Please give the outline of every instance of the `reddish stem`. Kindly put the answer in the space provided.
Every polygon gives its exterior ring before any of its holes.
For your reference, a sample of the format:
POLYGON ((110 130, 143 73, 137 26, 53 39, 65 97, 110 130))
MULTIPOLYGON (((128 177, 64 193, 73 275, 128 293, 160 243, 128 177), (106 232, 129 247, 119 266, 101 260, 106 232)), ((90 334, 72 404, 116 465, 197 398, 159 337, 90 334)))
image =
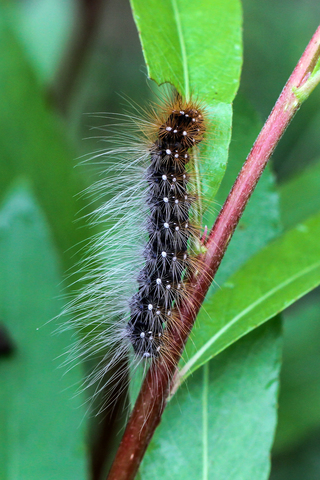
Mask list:
POLYGON ((148 372, 133 410, 107 480, 133 480, 137 472, 147 447, 161 418, 169 393, 171 381, 176 370, 183 349, 202 303, 224 255, 227 247, 249 199, 264 169, 276 146, 300 105, 299 101, 292 90, 301 86, 307 81, 320 53, 320 26, 310 42, 285 86, 270 115, 259 135, 212 229, 206 245, 207 251, 203 258, 204 267, 197 277, 192 280, 189 287, 190 304, 181 309, 181 322, 177 323, 171 327, 169 333, 173 343, 172 354, 170 364, 160 359, 152 365, 148 372))

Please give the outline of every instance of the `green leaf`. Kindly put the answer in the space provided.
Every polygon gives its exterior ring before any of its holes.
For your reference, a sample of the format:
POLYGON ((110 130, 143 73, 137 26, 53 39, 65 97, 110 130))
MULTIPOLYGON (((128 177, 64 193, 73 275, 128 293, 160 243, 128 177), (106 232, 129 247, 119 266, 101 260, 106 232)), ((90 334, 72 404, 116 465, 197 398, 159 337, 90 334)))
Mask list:
MULTIPOLYGON (((61 123, 50 109, 44 98, 44 93, 38 84, 32 71, 25 57, 25 52, 6 24, 1 5, 0 7, 0 89, 1 93, 0 112, 0 191, 4 192, 14 179, 23 175, 29 179, 37 199, 44 211, 52 229, 55 241, 63 257, 65 267, 70 267, 72 255, 67 251, 89 236, 88 229, 80 227, 80 221, 75 228, 74 221, 78 212, 86 206, 84 199, 76 196, 84 189, 84 182, 78 169, 74 168, 75 153, 70 147, 67 137, 67 127, 61 123)), ((76 263, 79 258, 72 258, 72 264, 76 263)))
POLYGON ((206 108, 212 123, 208 129, 206 137, 205 144, 200 147, 200 159, 199 164, 201 187, 201 194, 208 212, 212 211, 212 204, 224 175, 228 159, 228 150, 231 138, 232 114, 232 105, 222 103, 218 103, 206 108))
POLYGON ((283 310, 302 296, 320 284, 320 213, 304 223, 289 231, 249 260, 237 273, 230 277, 218 292, 212 296, 200 313, 196 321, 197 334, 186 346, 188 361, 181 371, 181 376, 185 378, 207 361, 242 336, 283 310))
POLYGON ((0 396, 0 478, 4 480, 22 479, 39 480, 45 478, 52 480, 87 478, 87 472, 85 442, 85 429, 83 395, 73 397, 76 392, 76 384, 81 383, 82 373, 79 366, 72 369, 67 376, 63 376, 63 371, 57 368, 62 359, 56 359, 65 352, 70 343, 70 334, 50 335, 57 326, 52 323, 44 324, 61 312, 61 301, 56 298, 59 293, 57 286, 61 280, 57 265, 57 258, 42 214, 29 191, 23 187, 18 187, 10 196, 0 212, 0 322, 5 325, 14 346, 13 353, 7 359, 0 358, 1 391, 0 396))
POLYGON ((189 98, 190 94, 195 94, 201 101, 205 101, 211 104, 213 100, 226 103, 230 103, 233 99, 238 88, 242 62, 241 27, 241 6, 239 0, 227 0, 223 2, 216 0, 200 0, 196 2, 189 0, 164 0, 160 2, 155 0, 131 0, 134 17, 138 29, 149 76, 159 84, 170 82, 184 97, 189 98))
POLYGON ((268 325, 264 325, 241 340, 196 372, 192 379, 192 389, 189 385, 183 385, 168 405, 161 424, 158 428, 141 468, 142 478, 146 480, 158 478, 182 480, 206 479, 267 480, 269 471, 269 453, 276 422, 276 402, 281 346, 279 321, 275 320, 268 325))
POLYGON ((205 105, 209 120, 206 143, 200 150, 201 193, 207 206, 211 205, 225 171, 229 144, 231 135, 232 109, 230 103, 234 99, 239 83, 242 60, 241 27, 241 8, 239 0, 229 0, 225 2, 202 0, 197 2, 177 0, 166 0, 159 2, 152 0, 131 0, 134 18, 138 29, 149 76, 159 84, 169 82, 187 99, 192 95, 205 105))
POLYGON ((281 215, 285 228, 289 228, 304 220, 309 216, 316 213, 320 210, 320 161, 313 164, 302 172, 286 182, 280 185, 279 191, 280 197, 281 215))

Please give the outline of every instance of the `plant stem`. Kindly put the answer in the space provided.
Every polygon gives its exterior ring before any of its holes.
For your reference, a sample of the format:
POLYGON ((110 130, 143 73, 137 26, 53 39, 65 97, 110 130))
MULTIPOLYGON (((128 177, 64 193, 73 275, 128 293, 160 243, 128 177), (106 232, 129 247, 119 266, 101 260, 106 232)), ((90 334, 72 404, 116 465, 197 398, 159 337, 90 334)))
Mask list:
POLYGON ((315 33, 289 79, 259 135, 211 231, 206 245, 207 249, 206 253, 201 256, 203 267, 197 276, 191 280, 188 289, 190 302, 180 308, 180 322, 169 326, 168 334, 172 343, 169 363, 161 358, 154 362, 148 371, 111 469, 107 480, 133 480, 137 472, 147 447, 161 418, 164 409, 171 389, 175 391, 177 386, 173 380, 177 370, 177 366, 182 352, 204 298, 217 271, 232 236, 248 201, 264 169, 276 146, 293 117, 305 98, 305 92, 314 88, 314 84, 308 84, 309 79, 316 77, 312 74, 320 56, 320 26, 315 33), (299 96, 300 87, 304 94, 299 96))
MULTIPOLYGON (((53 96, 56 104, 62 113, 66 114, 69 106, 70 98, 72 94, 90 45, 96 33, 96 29, 98 24, 101 19, 102 9, 103 3, 102 0, 77 0, 79 12, 79 19, 77 24, 65 57, 60 68, 51 93, 53 96)), ((105 8, 106 0, 104 4, 105 8)))

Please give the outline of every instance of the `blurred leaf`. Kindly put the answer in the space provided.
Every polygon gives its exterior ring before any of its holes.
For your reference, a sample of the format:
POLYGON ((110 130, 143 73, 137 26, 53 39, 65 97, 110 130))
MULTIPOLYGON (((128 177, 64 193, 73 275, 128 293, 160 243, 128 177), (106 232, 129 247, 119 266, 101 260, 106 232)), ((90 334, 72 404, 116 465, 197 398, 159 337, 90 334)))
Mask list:
POLYGON ((279 422, 274 450, 276 454, 282 451, 287 451, 298 445, 309 434, 320 427, 320 354, 319 350, 320 338, 320 302, 319 291, 315 291, 299 301, 291 308, 284 312, 284 339, 283 370, 281 374, 281 386, 279 402, 279 422))
POLYGON ((200 0, 196 2, 189 0, 164 0, 160 2, 153 0, 131 0, 134 17, 138 29, 147 66, 149 76, 159 84, 169 82, 176 87, 179 92, 188 98, 192 92, 200 99, 211 104, 213 99, 220 102, 229 103, 233 100, 239 84, 240 71, 242 63, 241 26, 242 19, 240 2, 236 0, 227 0, 223 3, 217 0, 200 0))
POLYGON ((200 166, 201 192, 207 206, 210 206, 219 186, 225 170, 231 133, 232 109, 230 103, 238 90, 242 60, 241 31, 241 8, 239 0, 228 0, 223 4, 215 0, 203 0, 196 2, 176 0, 167 0, 160 2, 153 0, 131 0, 134 18, 138 29, 149 76, 159 84, 169 82, 187 99, 192 95, 204 103, 209 118, 209 122, 205 145, 200 146, 201 158, 200 166))
POLYGON ((38 76, 42 81, 47 83, 53 79, 62 57, 63 52, 74 29, 74 19, 78 17, 76 15, 75 2, 72 0, 43 0, 39 2, 36 0, 30 0, 23 2, 5 2, 2 7, 6 14, 10 20, 10 24, 23 45, 30 61, 38 76))
POLYGON ((313 164, 308 168, 281 185, 279 189, 280 196, 281 214, 285 228, 289 228, 304 220, 309 216, 316 213, 320 210, 320 161, 313 164))
MULTIPOLYGON (((263 119, 267 118, 284 85, 312 36, 319 24, 320 12, 320 2, 316 0, 298 1, 284 0, 280 2, 276 0, 242 0, 244 15, 244 40, 245 62, 241 82, 243 90, 263 119)), ((319 152, 319 134, 320 88, 315 90, 310 101, 306 102, 294 119, 273 155, 277 173, 281 175, 282 180, 287 174, 291 175, 296 170, 305 167, 319 152)))
POLYGON ((269 480, 319 480, 320 476, 320 464, 319 460, 320 454, 320 431, 318 430, 317 432, 297 447, 289 452, 281 456, 276 456, 272 461, 272 472, 269 480))
POLYGON ((43 216, 29 191, 21 186, 11 193, 0 213, 0 318, 7 328, 14 344, 14 351, 10 358, 0 360, 1 387, 0 408, 0 448, 1 453, 0 470, 0 478, 5 480, 18 479, 40 480, 44 478, 52 480, 71 479, 86 479, 85 429, 83 395, 72 398, 75 393, 75 384, 81 383, 82 373, 80 367, 76 367, 65 377, 57 367, 59 363, 56 358, 64 353, 70 342, 70 335, 64 334, 52 337, 50 333, 54 327, 52 323, 45 327, 45 323, 61 312, 61 302, 57 300, 59 277, 56 257, 43 216))
MULTIPOLYGON (((84 198, 76 199, 76 195, 83 190, 84 183, 78 169, 74 169, 74 155, 66 139, 66 128, 53 114, 45 103, 43 92, 37 83, 33 74, 25 58, 24 52, 14 36, 6 26, 0 5, 0 89, 1 93, 0 112, 0 189, 3 193, 6 188, 17 176, 24 175, 31 180, 34 191, 38 200, 45 212, 53 232, 54 238, 62 254, 89 236, 86 228, 75 227, 74 222, 75 216, 85 205, 84 198)), ((71 267, 70 254, 63 256, 65 267, 71 267)), ((72 258, 72 264, 76 263, 76 258, 72 258)))
MULTIPOLYGON (((244 37, 246 56, 246 67, 243 72, 242 81, 247 95, 259 112, 264 116, 268 115, 275 101, 319 23, 320 7, 319 2, 311 0, 304 2, 296 2, 293 9, 291 0, 284 0, 280 3, 276 0, 261 0, 257 2, 253 0, 242 0, 244 15, 244 37)), ((300 111, 297 118, 306 115, 300 111)), ((298 125, 295 130, 299 131, 298 125)))
MULTIPOLYGON (((279 321, 271 322, 228 349, 188 379, 188 386, 182 385, 165 411, 163 419, 147 452, 146 459, 142 467, 143 479, 147 479, 157 470, 164 473, 164 478, 191 478, 221 478, 232 468, 233 478, 262 480, 266 479, 270 468, 269 456, 276 422, 276 401, 281 347, 279 321), (250 393, 247 397, 247 383, 251 385, 250 393), (243 453, 242 448, 251 451, 249 455, 243 453), (253 360, 255 350, 261 352, 253 360), (265 415, 260 415, 261 404, 265 415), (259 418, 259 429, 257 429, 257 418, 259 418), (246 458, 246 466, 242 463, 246 458), (265 433, 260 437, 259 432, 265 433), (221 368, 224 373, 219 374, 221 368), (266 390, 262 385, 268 386, 266 390)), ((251 255, 279 232, 279 218, 273 178, 268 169, 252 198, 249 212, 243 225, 231 243, 232 252, 221 267, 220 280, 225 279, 233 272, 251 255)), ((223 200, 229 191, 247 153, 259 130, 259 123, 253 110, 243 98, 237 98, 235 103, 234 126, 228 168, 219 192, 219 199, 223 200)))
POLYGON ((201 311, 196 322, 197 334, 186 346, 188 361, 181 371, 182 376, 187 376, 196 369, 236 340, 286 308, 302 296, 320 284, 320 213, 283 235, 249 260, 240 270, 229 279, 217 293, 212 296, 201 311))
POLYGON ((264 325, 238 342, 195 373, 192 379, 192 389, 189 385, 183 385, 168 406, 143 463, 141 472, 143 480, 159 478, 182 480, 207 479, 258 480, 267 479, 269 471, 269 453, 276 422, 276 401, 280 360, 280 323, 275 319, 268 325, 264 325))

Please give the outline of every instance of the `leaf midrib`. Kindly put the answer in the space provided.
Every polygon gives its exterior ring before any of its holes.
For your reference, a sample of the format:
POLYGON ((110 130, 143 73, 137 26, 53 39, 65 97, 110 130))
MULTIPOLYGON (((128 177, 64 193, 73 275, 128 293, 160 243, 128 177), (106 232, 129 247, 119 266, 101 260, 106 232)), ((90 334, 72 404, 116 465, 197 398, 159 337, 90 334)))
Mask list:
POLYGON ((181 51, 183 71, 185 90, 184 94, 187 101, 189 100, 190 93, 189 76, 187 59, 186 48, 183 34, 181 25, 180 16, 176 0, 171 0, 172 6, 174 13, 174 17, 176 22, 178 35, 181 51))

